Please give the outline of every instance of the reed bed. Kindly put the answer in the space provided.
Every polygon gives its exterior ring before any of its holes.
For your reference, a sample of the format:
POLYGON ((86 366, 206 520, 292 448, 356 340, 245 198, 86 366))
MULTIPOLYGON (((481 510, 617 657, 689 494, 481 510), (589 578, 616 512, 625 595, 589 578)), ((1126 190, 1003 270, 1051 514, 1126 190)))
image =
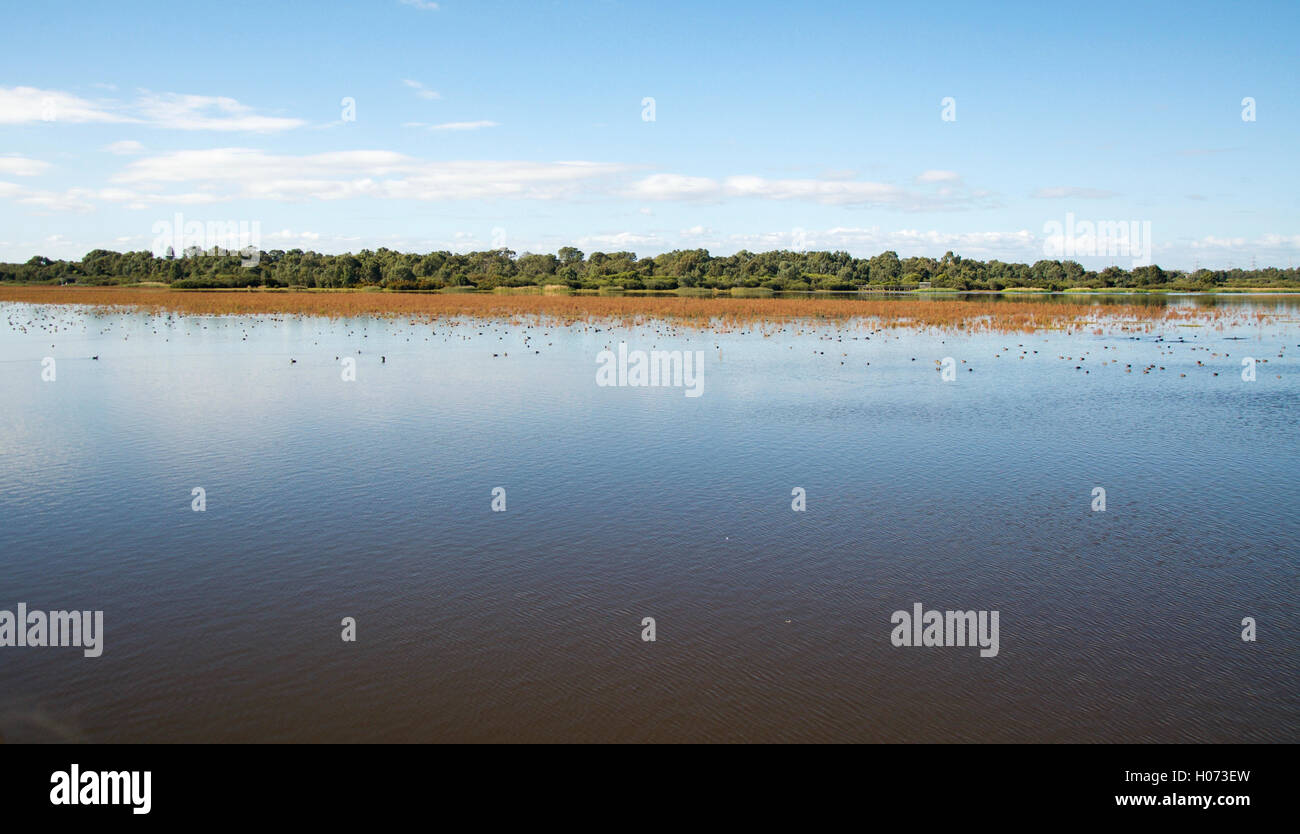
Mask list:
POLYGON ((0 288, 0 301, 132 309, 195 315, 248 315, 271 314, 332 317, 387 316, 429 321, 464 318, 547 321, 559 324, 594 323, 628 326, 663 320, 677 326, 722 330, 749 329, 800 321, 839 323, 861 320, 876 326, 1026 332, 1048 329, 1091 329, 1149 330, 1154 326, 1183 323, 1249 323, 1270 318, 1263 312, 1235 309, 1113 304, 1086 305, 1075 302, 917 298, 725 298, 596 296, 411 293, 341 291, 185 291, 151 288, 12 286, 0 288))

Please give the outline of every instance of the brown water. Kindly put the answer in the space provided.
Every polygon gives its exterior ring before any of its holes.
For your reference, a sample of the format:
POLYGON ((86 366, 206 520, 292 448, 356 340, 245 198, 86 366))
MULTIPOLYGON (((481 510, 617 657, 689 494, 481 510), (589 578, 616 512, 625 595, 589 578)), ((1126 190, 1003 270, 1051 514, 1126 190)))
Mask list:
POLYGON ((0 317, 0 607, 104 610, 104 655, 87 659, 75 648, 0 648, 0 730, 7 740, 176 741, 1296 741, 1300 727, 1300 631, 1296 612, 1300 445, 1300 335, 1288 300, 1231 300, 1284 312, 1275 324, 1225 329, 1172 327, 1156 335, 966 335, 793 327, 776 336, 466 324, 101 315, 4 305, 0 317), (703 396, 685 397, 682 389, 597 387, 597 353, 623 339, 632 347, 705 351, 703 396), (920 602, 927 608, 1000 611, 1000 653, 983 659, 975 647, 894 647, 890 615, 920 602), (1241 357, 1267 358, 1252 383, 1241 380, 1241 357), (357 381, 343 383, 335 356, 357 359, 357 381), (958 378, 945 384, 934 361, 954 356, 958 378), (57 381, 40 380, 42 357, 58 358, 57 381), (340 619, 356 617, 358 641, 342 642, 340 619), (1256 618, 1258 641, 1242 641, 1242 618, 1256 618), (1107 489, 1107 511, 1091 510, 1093 487, 1107 489), (190 510, 194 486, 206 489, 207 511, 190 510), (807 511, 791 511, 794 486, 807 490, 807 511), (641 640, 643 617, 656 618, 657 641, 641 640), (507 489, 507 511, 490 510, 496 486, 507 489))

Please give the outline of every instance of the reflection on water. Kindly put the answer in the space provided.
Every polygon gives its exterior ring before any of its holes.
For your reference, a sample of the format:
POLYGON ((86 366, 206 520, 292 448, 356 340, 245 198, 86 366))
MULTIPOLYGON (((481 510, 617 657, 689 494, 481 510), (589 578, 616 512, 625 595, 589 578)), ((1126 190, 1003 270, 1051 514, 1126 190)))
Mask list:
MULTIPOLYGON (((587 326, 105 314, 4 305, 0 316, 0 607, 103 609, 106 650, 94 660, 73 649, 0 648, 0 730, 7 740, 179 741, 438 740, 1296 741, 1300 722, 1300 640, 1296 612, 1300 444, 1295 318, 1225 330, 1170 325, 1153 335, 912 333, 849 325, 790 325, 773 335, 587 326), (970 648, 895 648, 890 641, 892 611, 925 608, 1000 611, 1000 654, 986 659, 970 648), (596 355, 623 339, 634 349, 704 350, 704 392, 595 385, 596 355), (341 641, 341 618, 356 617, 358 642, 341 641), (56 382, 39 378, 44 356, 58 359, 56 382), (1258 621, 1258 641, 1241 641, 1242 618, 1258 621), (657 642, 640 640, 645 616, 657 619, 657 642), (206 489, 206 512, 191 511, 191 488, 206 489), (356 382, 341 381, 341 358, 356 360, 356 382), (807 511, 791 511, 792 488, 806 489, 807 511), (507 511, 491 511, 493 488, 506 488, 507 511), (1090 509, 1095 486, 1107 490, 1106 512, 1090 509), (1255 382, 1240 379, 1245 356, 1258 361, 1255 382), (958 372, 949 384, 935 367, 948 356, 958 372)), ((1246 304, 1269 310, 1290 299, 1089 296, 1080 303, 1246 304)))

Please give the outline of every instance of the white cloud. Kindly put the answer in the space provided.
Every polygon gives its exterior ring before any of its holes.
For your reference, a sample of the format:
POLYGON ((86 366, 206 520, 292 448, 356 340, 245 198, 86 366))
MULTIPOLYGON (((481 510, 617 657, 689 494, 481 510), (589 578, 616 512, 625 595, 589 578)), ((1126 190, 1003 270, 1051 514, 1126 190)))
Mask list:
POLYGON ((114 142, 103 148, 104 151, 118 155, 134 155, 143 153, 145 149, 143 144, 137 141, 131 140, 123 140, 114 142))
POLYGON ((1261 246, 1272 248, 1287 248, 1300 250, 1300 234, 1290 235, 1282 235, 1271 233, 1260 236, 1258 242, 1261 246))
POLYGON ((120 203, 129 209, 138 210, 160 205, 168 206, 195 205, 207 205, 225 201, 231 198, 204 192, 160 193, 137 192, 127 189, 104 188, 93 193, 96 198, 105 202, 120 203))
POLYGON ((136 106, 148 122, 155 126, 181 130, 276 132, 291 129, 306 124, 302 119, 273 117, 257 115, 252 108, 228 97, 165 93, 161 94, 146 94, 139 99, 136 106))
POLYGON ((475 130, 483 128, 500 126, 496 121, 482 121, 458 122, 453 122, 431 125, 428 130, 439 131, 447 130, 458 131, 475 130))
MULTIPOLYGON (((1195 253, 1197 262, 1201 267, 1214 268, 1249 268, 1253 260, 1257 262, 1260 268, 1270 265, 1282 266, 1295 263, 1300 254, 1300 234, 1264 233, 1252 239, 1243 236, 1207 235, 1197 239, 1177 241, 1155 246, 1157 262, 1162 266, 1170 266, 1165 261, 1171 255, 1175 257, 1187 253, 1195 253)), ((1193 263, 1183 263, 1184 267, 1191 267, 1193 263)))
MULTIPOLYGON (((76 190, 66 194, 79 206, 89 199, 122 204, 130 208, 168 204, 200 204, 237 199, 289 201, 331 201, 355 198, 418 200, 517 199, 554 199, 597 196, 628 196, 644 200, 717 201, 742 198, 787 201, 803 201, 835 206, 875 206, 905 210, 962 208, 982 203, 987 194, 948 184, 936 191, 920 191, 883 183, 810 179, 771 179, 755 176, 733 176, 719 179, 663 173, 646 176, 629 184, 613 178, 636 171, 636 166, 588 161, 527 162, 523 161, 429 161, 386 150, 338 151, 305 155, 280 155, 249 148, 229 147, 171 152, 138 157, 108 179, 113 188, 76 190)), ((107 148, 122 153, 141 151, 140 143, 118 142, 107 148)), ((493 122, 443 124, 442 129, 468 129, 493 122)))
POLYGON ((88 212, 94 210, 94 205, 87 199, 91 193, 85 189, 73 189, 63 192, 27 188, 14 183, 0 181, 0 198, 6 199, 44 211, 59 211, 88 212))
POLYGON ((1242 247, 1247 244, 1247 239, 1243 237, 1235 237, 1227 238, 1210 235, 1190 242, 1191 249, 1234 249, 1242 247))
POLYGON ((691 177, 673 174, 655 174, 634 183, 630 190, 630 196, 653 200, 716 199, 720 196, 720 185, 717 180, 701 177, 691 177))
POLYGON ((189 130, 276 132, 302 126, 305 120, 259 115, 250 107, 230 97, 143 92, 131 103, 112 101, 91 102, 67 92, 26 87, 0 88, 0 124, 55 123, 133 123, 168 129, 189 130))
POLYGON ((0 198, 9 199, 19 204, 31 206, 46 211, 68 211, 82 213, 93 211, 98 203, 109 203, 120 204, 129 209, 142 209, 157 205, 179 206, 184 205, 201 205, 224 201, 229 198, 218 194, 201 192, 169 193, 142 192, 120 187, 92 188, 75 187, 59 191, 28 188, 14 183, 0 182, 0 198))
POLYGON ((729 198, 752 198, 785 201, 806 201, 829 205, 849 205, 890 207, 908 210, 959 208, 978 203, 988 196, 985 192, 967 191, 947 188, 936 194, 911 191, 891 184, 861 181, 805 179, 772 179, 755 176, 734 176, 718 179, 670 174, 654 174, 633 183, 626 196, 649 200, 688 200, 719 201, 729 198))
POLYGON ((596 234, 578 238, 575 242, 579 247, 602 247, 607 250, 618 251, 624 251, 634 246, 659 245, 664 241, 657 235, 652 233, 647 234, 625 231, 617 233, 596 234))
POLYGON ((585 183, 629 170, 625 165, 582 161, 534 162, 516 161, 426 161, 389 151, 369 150, 331 152, 302 156, 276 155, 245 148, 224 148, 198 151, 179 151, 136 160, 110 179, 117 184, 145 189, 166 184, 190 183, 201 193, 235 197, 277 200, 333 200, 357 197, 385 199, 446 200, 498 198, 517 199, 550 199, 575 195, 585 183))
POLYGON ((94 103, 66 92, 28 87, 0 88, 0 124, 19 124, 43 122, 58 123, 123 122, 134 121, 129 117, 113 112, 103 104, 94 103))
POLYGON ((15 154, 0 157, 0 175, 25 176, 35 176, 42 173, 51 167, 50 163, 44 161, 32 159, 15 154))
POLYGON ((287 228, 261 235, 262 248, 267 249, 300 248, 308 248, 318 243, 322 237, 321 233, 308 231, 294 232, 287 228))
POLYGON ((942 182, 960 182, 961 178, 959 174, 953 171, 937 170, 927 170, 918 175, 915 179, 916 183, 926 184, 942 182))
POLYGON ((429 0, 399 0, 399 4, 410 6, 420 10, 431 11, 435 11, 439 9, 439 4, 436 2, 429 2, 429 0))
POLYGON ((413 89, 418 97, 427 100, 437 100, 441 98, 440 93, 430 89, 420 82, 412 79, 403 79, 403 84, 409 88, 413 89))
POLYGON ((1108 199, 1119 195, 1115 192, 1098 189, 1075 187, 1058 186, 1039 188, 1032 193, 1031 197, 1041 199, 1059 199, 1063 198, 1078 199, 1108 199))
POLYGON ((793 230, 753 234, 738 234, 711 238, 723 251, 744 249, 754 251, 797 248, 802 243, 804 248, 815 250, 845 250, 858 257, 874 255, 886 250, 894 250, 903 257, 918 256, 938 256, 949 250, 969 257, 1032 260, 1040 259, 1041 245, 1036 236, 1029 231, 956 233, 933 230, 904 229, 885 231, 877 227, 841 227, 822 230, 793 230))

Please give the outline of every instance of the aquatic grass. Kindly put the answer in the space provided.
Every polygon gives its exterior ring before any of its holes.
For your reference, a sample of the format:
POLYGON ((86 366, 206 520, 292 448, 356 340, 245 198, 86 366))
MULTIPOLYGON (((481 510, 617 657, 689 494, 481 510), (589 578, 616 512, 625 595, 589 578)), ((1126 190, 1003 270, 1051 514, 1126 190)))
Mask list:
POLYGON ((650 321, 666 321, 675 325, 725 331, 807 321, 840 323, 861 320, 876 326, 1001 331, 1071 330, 1103 326, 1113 329, 1147 331, 1159 325, 1190 322, 1263 323, 1274 318, 1270 313, 1222 307, 1209 308, 1131 304, 1090 305, 1039 298, 1023 301, 1000 299, 919 297, 771 298, 591 295, 511 294, 461 292, 411 293, 337 291, 191 290, 108 287, 0 286, 0 301, 137 309, 198 315, 244 315, 275 314, 333 317, 387 316, 429 321, 456 319, 550 320, 560 324, 606 322, 612 325, 643 324, 650 321))

